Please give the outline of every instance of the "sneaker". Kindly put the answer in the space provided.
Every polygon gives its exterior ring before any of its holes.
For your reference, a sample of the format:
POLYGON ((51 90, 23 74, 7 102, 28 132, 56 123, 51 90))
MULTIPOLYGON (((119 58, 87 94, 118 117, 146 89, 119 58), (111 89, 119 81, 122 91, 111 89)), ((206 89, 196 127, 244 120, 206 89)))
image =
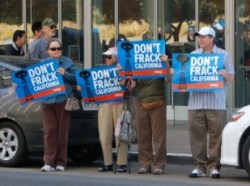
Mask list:
POLYGON ((220 173, 217 169, 213 169, 210 173, 210 177, 213 178, 220 178, 220 173))
POLYGON ((152 171, 148 168, 149 169, 142 167, 138 170, 138 174, 150 174, 151 172, 152 171))
POLYGON ((117 172, 123 173, 127 172, 127 165, 118 165, 117 168, 117 172))
POLYGON ((155 168, 153 172, 154 175, 160 175, 164 174, 164 170, 159 168, 155 168))
POLYGON ((58 171, 65 171, 65 167, 61 166, 57 165, 59 166, 56 166, 55 170, 58 171))
POLYGON ((54 171, 54 168, 49 165, 45 165, 40 169, 42 173, 43 172, 49 172, 54 171))
POLYGON ((202 171, 196 168, 189 174, 190 179, 191 178, 204 177, 206 174, 202 171))
POLYGON ((98 168, 99 173, 100 172, 105 172, 109 171, 112 172, 113 170, 113 166, 111 165, 106 165, 108 166, 104 165, 98 168))

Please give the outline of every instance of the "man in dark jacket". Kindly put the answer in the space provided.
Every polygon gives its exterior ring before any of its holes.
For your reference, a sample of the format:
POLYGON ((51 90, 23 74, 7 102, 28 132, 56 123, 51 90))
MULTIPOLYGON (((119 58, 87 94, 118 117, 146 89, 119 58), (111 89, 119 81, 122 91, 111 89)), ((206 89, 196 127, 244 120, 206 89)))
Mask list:
POLYGON ((5 49, 5 53, 6 55, 23 56, 25 55, 23 48, 24 44, 25 45, 27 41, 27 36, 24 30, 16 30, 13 35, 13 37, 12 42, 8 45, 7 45, 5 49))

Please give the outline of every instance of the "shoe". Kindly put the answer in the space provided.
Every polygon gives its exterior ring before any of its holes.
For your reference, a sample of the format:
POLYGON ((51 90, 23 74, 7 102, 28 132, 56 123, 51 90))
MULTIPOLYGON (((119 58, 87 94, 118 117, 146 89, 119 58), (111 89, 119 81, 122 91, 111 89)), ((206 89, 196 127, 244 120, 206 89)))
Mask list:
POLYGON ((213 169, 210 173, 210 177, 213 178, 220 178, 220 173, 217 169, 213 169))
POLYGON ((196 168, 189 174, 190 179, 191 178, 204 177, 205 177, 206 174, 202 171, 196 168))
POLYGON ((54 170, 59 171, 65 171, 65 167, 61 166, 56 166, 56 169, 54 170))
POLYGON ((45 165, 40 169, 42 173, 43 172, 49 172, 54 171, 54 168, 49 165, 45 165))
POLYGON ((164 170, 159 168, 155 168, 153 172, 154 175, 160 175, 164 174, 164 170))
POLYGON ((127 172, 127 165, 118 165, 117 168, 117 172, 123 173, 127 172))
POLYGON ((105 172, 109 171, 112 172, 113 170, 113 166, 111 165, 106 165, 108 166, 104 165, 98 168, 99 173, 100 172, 105 172))
POLYGON ((138 170, 138 174, 150 174, 151 172, 152 171, 148 168, 149 169, 142 167, 138 170))

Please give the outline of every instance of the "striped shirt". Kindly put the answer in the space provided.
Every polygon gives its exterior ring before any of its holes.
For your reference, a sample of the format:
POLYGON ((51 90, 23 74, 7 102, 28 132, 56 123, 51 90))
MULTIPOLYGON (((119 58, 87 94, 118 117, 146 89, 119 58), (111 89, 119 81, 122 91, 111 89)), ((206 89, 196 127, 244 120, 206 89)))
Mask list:
MULTIPOLYGON (((220 90, 218 90, 211 92, 190 92, 188 106, 188 110, 208 109, 219 110, 226 110, 226 102, 227 88, 227 84, 225 78, 224 81, 224 88, 220 90)), ((214 45, 213 50, 212 48, 212 53, 217 53, 224 54, 224 63, 223 67, 227 72, 231 74, 235 74, 234 68, 231 57, 230 56, 228 52, 214 45)), ((203 50, 200 48, 191 53, 199 54, 203 53, 203 50)))

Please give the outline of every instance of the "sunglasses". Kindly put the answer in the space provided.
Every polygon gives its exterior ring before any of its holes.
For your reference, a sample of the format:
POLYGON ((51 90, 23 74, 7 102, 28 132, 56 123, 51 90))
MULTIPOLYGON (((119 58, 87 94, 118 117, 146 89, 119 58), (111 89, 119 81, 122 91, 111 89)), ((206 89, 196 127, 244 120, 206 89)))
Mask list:
POLYGON ((54 25, 49 27, 51 28, 49 29, 56 29, 58 27, 54 25))
POLYGON ((112 59, 112 56, 110 55, 104 55, 104 58, 111 59, 112 59))
POLYGON ((58 48, 54 47, 49 49, 52 51, 57 51, 55 50, 61 51, 63 49, 60 47, 56 47, 58 48))

